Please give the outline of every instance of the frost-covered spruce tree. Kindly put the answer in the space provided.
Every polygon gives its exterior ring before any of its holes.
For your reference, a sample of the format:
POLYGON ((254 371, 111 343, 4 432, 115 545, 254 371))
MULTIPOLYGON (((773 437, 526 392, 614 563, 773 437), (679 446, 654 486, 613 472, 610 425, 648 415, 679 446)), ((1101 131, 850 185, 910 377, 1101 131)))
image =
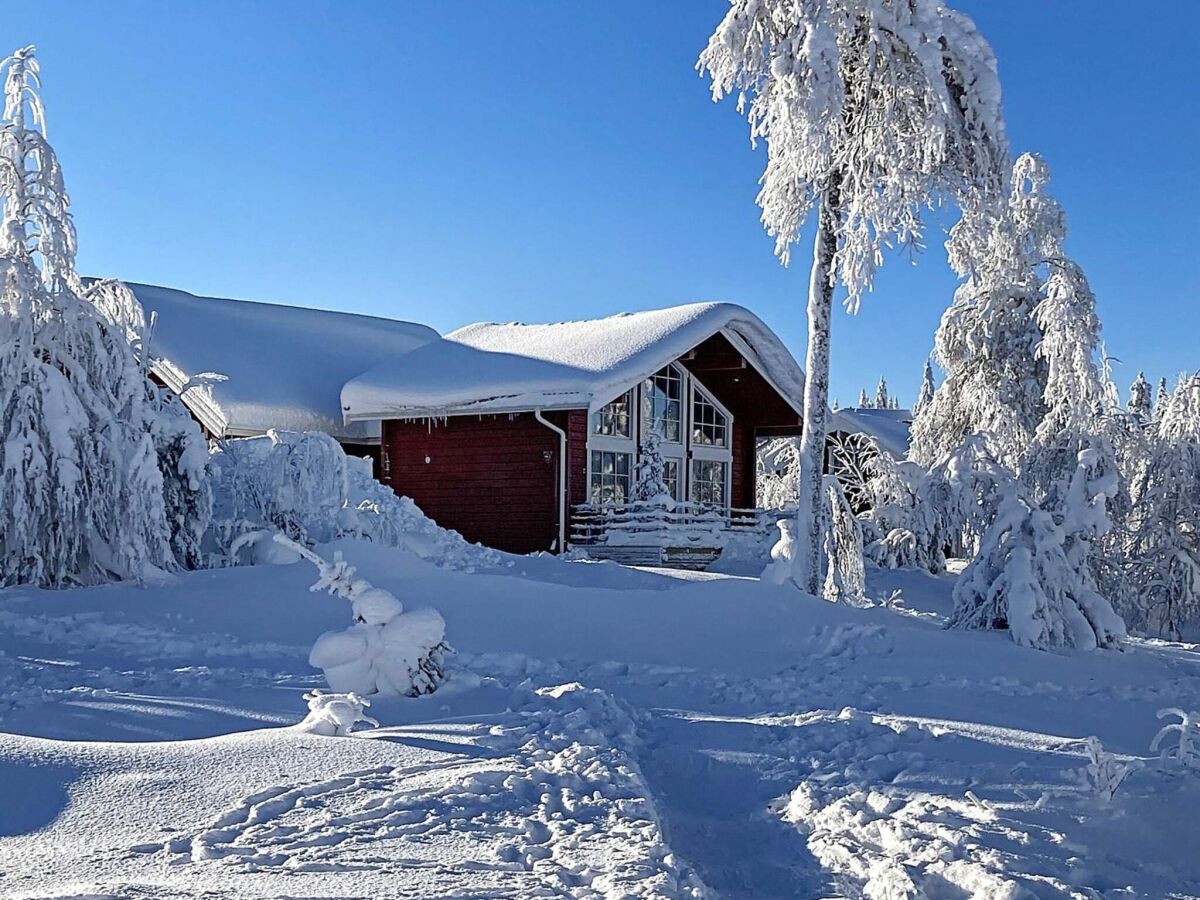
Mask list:
POLYGON ((860 394, 858 400, 858 408, 862 409, 871 408, 872 406, 872 402, 865 388, 860 390, 860 394))
POLYGON ((0 133, 0 190, 4 203, 0 234, 0 498, 0 583, 56 586, 118 578, 140 578, 176 566, 156 437, 161 412, 125 328, 103 315, 74 269, 76 240, 60 166, 43 133, 44 113, 36 91, 38 67, 30 46, 5 59, 5 101, 0 133))
POLYGON ((874 406, 879 409, 888 409, 892 407, 891 399, 889 396, 887 385, 885 378, 882 375, 877 385, 874 406))
POLYGON ((1143 372, 1139 371, 1138 375, 1130 387, 1127 408, 1128 412, 1136 418, 1140 423, 1149 423, 1153 417, 1153 408, 1151 387, 1143 372))
POLYGON ((1181 381, 1166 406, 1151 439, 1151 448, 1142 477, 1134 489, 1124 557, 1127 566, 1128 604, 1137 626, 1179 640, 1185 628, 1200 623, 1200 375, 1181 381))
POLYGON ((822 458, 828 397, 831 308, 835 284, 846 288, 848 310, 855 311, 872 281, 886 244, 920 247, 922 209, 944 198, 971 205, 999 190, 1007 154, 995 57, 971 20, 938 0, 734 0, 699 59, 698 68, 711 76, 714 100, 734 93, 749 122, 751 138, 767 144, 767 162, 758 199, 764 226, 775 239, 775 251, 785 266, 809 212, 818 211, 808 298, 808 341, 798 514, 797 585, 815 595, 820 587, 822 458))
POLYGON ((1159 382, 1156 391, 1153 412, 1153 421, 1158 422, 1165 412, 1170 402, 1171 395, 1167 385, 1167 381, 1164 376, 1159 382))
POLYGON ((672 499, 665 481, 665 465, 661 450, 661 436, 656 430, 650 430, 644 435, 640 448, 640 457, 635 469, 635 481, 632 492, 632 501, 668 505, 672 499))
POLYGON ((1016 471, 1043 417, 1047 376, 1047 359, 1039 352, 1043 336, 1034 312, 1044 296, 1049 261, 1059 257, 1066 229, 1061 207, 1048 193, 1049 171, 1041 157, 1025 153, 1013 164, 1006 201, 991 208, 983 204, 967 208, 946 242, 951 266, 963 279, 935 334, 934 359, 947 375, 930 403, 923 406, 913 423, 910 458, 930 467, 945 457, 967 436, 986 432, 999 462, 1016 471))

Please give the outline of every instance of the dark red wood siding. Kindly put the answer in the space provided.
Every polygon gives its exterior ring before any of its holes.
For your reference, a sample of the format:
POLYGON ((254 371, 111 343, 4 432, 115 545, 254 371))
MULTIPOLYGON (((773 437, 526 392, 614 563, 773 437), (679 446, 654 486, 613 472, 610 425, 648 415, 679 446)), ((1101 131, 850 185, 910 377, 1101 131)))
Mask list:
MULTIPOLYGON (((558 435, 527 413, 517 415, 459 416, 441 420, 384 420, 382 436, 385 455, 381 479, 398 493, 412 498, 418 506, 441 526, 459 531, 469 540, 514 553, 525 553, 552 549, 558 535, 558 435)), ((570 435, 580 434, 577 451, 574 439, 568 445, 568 489, 582 492, 585 474, 583 453, 586 441, 586 414, 583 410, 546 413, 545 417, 570 435)))
POLYGON ((568 435, 568 503, 571 507, 587 502, 587 451, 588 417, 587 410, 570 410, 564 414, 546 414, 546 417, 560 427, 564 427, 568 435), (557 417, 565 415, 566 425, 557 417))

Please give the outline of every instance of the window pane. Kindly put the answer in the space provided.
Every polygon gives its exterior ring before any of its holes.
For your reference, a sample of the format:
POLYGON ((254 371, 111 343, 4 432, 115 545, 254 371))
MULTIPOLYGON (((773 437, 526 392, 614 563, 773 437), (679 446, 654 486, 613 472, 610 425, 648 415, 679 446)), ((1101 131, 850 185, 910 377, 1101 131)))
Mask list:
POLYGON ((692 418, 692 441, 700 445, 722 447, 727 446, 728 422, 725 415, 699 391, 694 391, 692 418))
POLYGON ((631 437, 630 423, 631 392, 627 392, 592 414, 592 434, 625 437, 631 437))
POLYGON ((681 438, 682 382, 679 371, 672 366, 668 366, 646 380, 643 384, 642 414, 644 426, 648 429, 657 431, 665 441, 679 443, 681 438))
POLYGON ((668 489, 670 496, 675 499, 679 499, 679 462, 676 460, 664 460, 664 482, 668 489))
POLYGON ((710 460, 694 460, 692 464, 692 475, 691 498, 694 502, 719 506, 723 506, 725 502, 725 486, 727 470, 727 463, 710 460))
POLYGON ((608 451, 592 450, 591 455, 591 468, 590 499, 593 504, 624 504, 629 492, 629 475, 631 463, 631 454, 608 451))

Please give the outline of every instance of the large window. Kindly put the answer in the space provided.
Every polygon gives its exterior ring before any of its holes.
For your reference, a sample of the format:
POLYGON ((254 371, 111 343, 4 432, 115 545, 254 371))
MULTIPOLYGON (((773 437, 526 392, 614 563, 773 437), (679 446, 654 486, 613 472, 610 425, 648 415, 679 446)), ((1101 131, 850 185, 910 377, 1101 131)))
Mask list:
POLYGON ((594 504, 624 504, 629 496, 632 454, 622 452, 602 450, 591 450, 590 502, 594 504))
POLYGON ((724 448, 728 446, 728 419, 700 390, 696 389, 693 391, 692 414, 692 441, 695 445, 724 448))
POLYGON ((717 506, 725 506, 725 489, 728 464, 723 461, 704 459, 693 459, 692 464, 691 497, 692 502, 717 506))
POLYGON ((658 432, 664 441, 674 443, 681 442, 681 429, 683 385, 680 370, 673 365, 669 365, 644 381, 642 388, 642 413, 644 428, 658 432))
POLYGON ((592 414, 592 424, 591 433, 597 435, 631 438, 631 420, 632 392, 627 392, 592 414))

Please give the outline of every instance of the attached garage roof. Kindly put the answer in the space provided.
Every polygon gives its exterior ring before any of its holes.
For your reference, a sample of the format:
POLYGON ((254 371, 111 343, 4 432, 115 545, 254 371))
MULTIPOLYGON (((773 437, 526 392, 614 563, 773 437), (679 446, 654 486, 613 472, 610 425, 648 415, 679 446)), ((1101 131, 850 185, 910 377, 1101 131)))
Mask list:
POLYGON ((803 407, 804 375, 792 355, 773 332, 752 312, 731 303, 708 302, 616 315, 607 318, 546 324, 480 323, 464 327, 350 380, 342 390, 342 407, 347 420, 395 418, 523 411, 541 408, 597 408, 717 333, 723 334, 799 414, 803 407))
POLYGON ((427 326, 369 316, 248 301, 197 296, 177 289, 128 283, 148 315, 157 314, 150 350, 155 360, 152 371, 189 406, 204 425, 216 434, 258 434, 270 429, 319 430, 349 441, 369 437, 373 430, 368 422, 344 423, 339 393, 347 380, 372 367, 440 339, 438 333, 427 326), (213 372, 227 379, 208 383, 198 376, 213 372))

